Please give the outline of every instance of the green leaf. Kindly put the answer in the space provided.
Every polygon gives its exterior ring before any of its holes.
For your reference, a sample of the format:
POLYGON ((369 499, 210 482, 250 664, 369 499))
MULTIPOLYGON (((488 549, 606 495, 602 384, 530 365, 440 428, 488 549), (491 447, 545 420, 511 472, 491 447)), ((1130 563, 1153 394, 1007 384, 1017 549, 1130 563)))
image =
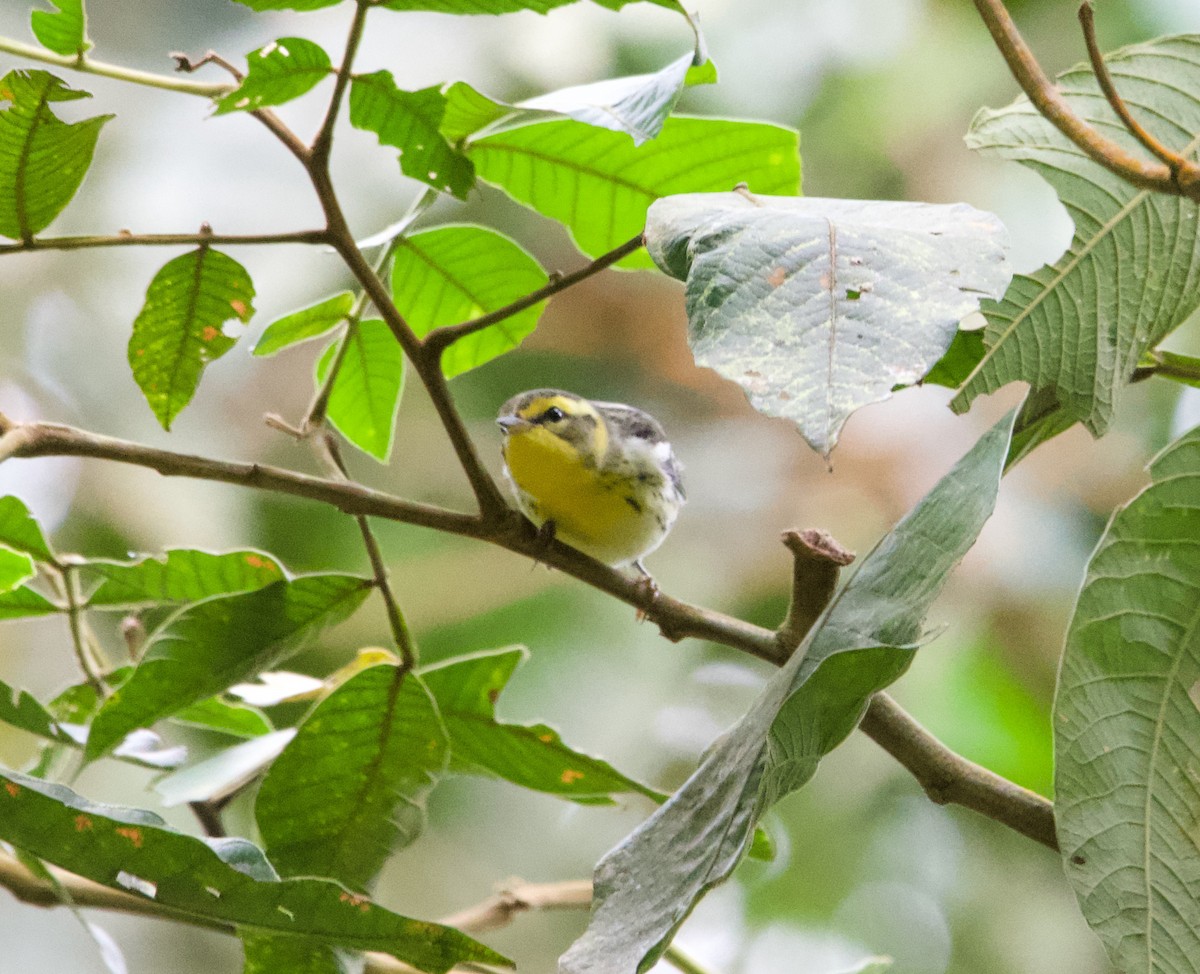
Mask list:
POLYGON ((405 365, 403 351, 387 324, 379 319, 367 319, 351 325, 342 339, 329 346, 316 365, 317 386, 322 385, 342 343, 347 346, 328 401, 327 416, 334 425, 349 441, 381 462, 386 462, 391 452, 396 418, 403 386, 405 365))
POLYGON ((262 711, 242 703, 229 702, 218 697, 211 697, 193 704, 176 713, 171 720, 177 723, 248 739, 268 734, 273 730, 273 725, 262 711))
POLYGON ((437 702, 450 742, 452 772, 499 777, 521 787, 552 794, 583 803, 609 802, 611 795, 634 792, 661 803, 666 797, 620 773, 603 761, 582 754, 565 745, 556 731, 546 726, 502 723, 495 716, 495 703, 515 670, 529 654, 524 648, 515 647, 454 658, 423 670, 421 675, 437 702))
POLYGON ((93 722, 85 756, 91 761, 105 754, 130 730, 148 725, 278 662, 308 636, 349 616, 368 594, 371 582, 353 576, 326 574, 281 581, 252 592, 212 598, 184 609, 156 634, 132 676, 105 703, 93 722))
MULTIPOLYGON (((1181 324, 1200 306, 1200 237, 1195 232, 1196 204, 1183 198, 1137 189, 1085 156, 1022 98, 1005 109, 980 111, 966 139, 972 148, 1028 165, 1051 184, 1074 221, 1075 233, 1069 249, 1058 261, 1027 276, 1017 275, 1001 303, 984 305, 986 353, 951 404, 956 411, 966 411, 975 398, 1013 381, 1028 381, 1032 393, 1052 396, 1071 420, 1080 421, 1097 437, 1108 429, 1124 386, 1128 383, 1142 354, 1181 324)), ((1114 52, 1106 60, 1117 87, 1152 134, 1169 147, 1191 156, 1200 141, 1200 34, 1164 39, 1114 52)), ((1122 127, 1100 94, 1091 66, 1077 66, 1059 77, 1056 86, 1077 115, 1138 157, 1145 151, 1122 127)))
POLYGON ((201 761, 175 771, 154 782, 154 791, 161 796, 163 807, 172 807, 194 801, 221 801, 231 796, 261 774, 276 759, 296 733, 295 728, 287 728, 249 739, 224 749, 201 761))
POLYGON ((41 737, 67 744, 73 745, 77 743, 71 735, 62 730, 53 714, 42 705, 37 699, 27 692, 0 682, 0 721, 41 737))
POLYGON ((465 199, 475 181, 473 164, 447 142, 440 130, 447 100, 437 86, 413 92, 403 91, 397 88, 389 71, 379 71, 372 74, 353 77, 350 91, 350 118, 352 126, 376 133, 381 144, 400 149, 399 162, 403 173, 434 188, 465 199))
POLYGON ((352 974, 356 970, 361 970, 361 965, 355 967, 339 950, 320 941, 255 934, 243 934, 242 938, 245 958, 242 974, 352 974))
POLYGON ((0 497, 0 545, 18 552, 22 552, 41 562, 52 564, 55 560, 40 526, 20 499, 14 496, 9 495, 0 497))
POLYGON ((49 615, 64 611, 35 591, 26 587, 20 587, 8 592, 0 593, 0 621, 49 615))
POLYGON ((561 974, 644 970, 657 957, 702 895, 728 877, 751 843, 754 823, 772 804, 809 781, 821 758, 853 731, 874 693, 902 675, 921 636, 924 617, 953 567, 969 549, 993 509, 1014 415, 1010 415, 988 432, 865 559, 788 662, 775 675, 744 717, 709 748, 699 768, 663 807, 603 859, 596 869, 596 899, 589 928, 560 961, 561 974))
POLYGON ((982 331, 978 329, 957 331, 947 350, 923 378, 922 385, 937 385, 953 389, 958 388, 982 358, 985 351, 982 331))
POLYGON ((56 9, 52 11, 36 9, 31 12, 31 28, 38 41, 45 47, 62 56, 81 55, 93 46, 86 36, 86 16, 82 0, 46 0, 56 9))
POLYGON ((73 123, 64 123, 51 110, 51 103, 90 97, 88 92, 69 88, 61 79, 41 70, 13 70, 0 79, 0 103, 8 102, 11 106, 0 112, 0 235, 27 241, 47 227, 76 194, 90 165, 101 127, 113 116, 103 115, 73 123))
POLYGON ((270 356, 287 347, 327 333, 347 318, 353 310, 355 298, 351 292, 343 291, 316 304, 288 314, 273 321, 267 326, 253 350, 254 356, 270 356))
MULTIPOLYGON (((597 128, 569 119, 522 126, 473 140, 466 148, 480 178, 500 187, 515 200, 567 226, 580 250, 593 258, 611 250, 643 231, 648 206, 662 196, 691 192, 727 191, 744 182, 753 193, 796 194, 799 190, 798 137, 796 131, 770 124, 698 118, 668 117, 658 138, 636 148, 624 134, 597 128)), ((651 266, 648 256, 635 253, 620 266, 651 266)))
MULTIPOLYGON (((480 226, 443 226, 399 239, 391 276, 394 301, 418 336, 423 337, 436 327, 459 323, 503 307, 546 285, 549 279, 535 259, 509 238, 480 226)), ((535 328, 545 304, 539 303, 451 345, 441 359, 444 373, 450 378, 483 364, 518 346, 535 328)))
POLYGON ((567 116, 583 123, 631 135, 636 146, 658 135, 686 85, 715 83, 717 71, 710 61, 695 62, 702 54, 687 54, 656 73, 617 78, 563 89, 510 105, 492 99, 463 82, 457 82, 444 89, 447 103, 440 130, 452 142, 457 142, 506 116, 531 119, 540 116, 567 116))
POLYGON ((1054 707, 1056 826, 1065 868, 1086 920, 1100 937, 1116 970, 1159 972, 1200 971, 1200 928, 1195 907, 1200 900, 1200 847, 1197 843, 1200 796, 1200 613, 1200 430, 1185 433, 1150 464, 1151 484, 1114 516, 1093 555, 1067 637, 1054 707))
POLYGON ((299 37, 284 37, 252 52, 247 56, 248 72, 237 88, 217 101, 214 116, 239 111, 253 111, 265 107, 283 104, 305 94, 328 76, 333 68, 328 54, 316 43, 299 37))
POLYGON ((233 318, 245 324, 253 314, 254 286, 247 272, 236 260, 205 246, 169 261, 155 276, 149 286, 143 308, 135 320, 128 348, 128 359, 136 381, 165 430, 193 396, 205 366, 226 353, 236 341, 222 330, 225 322, 233 318))
POLYGON ((414 841, 424 824, 423 797, 444 770, 448 744, 432 697, 419 677, 396 666, 380 665, 361 671, 316 705, 301 725, 296 736, 270 768, 258 792, 254 814, 269 857, 283 875, 318 875, 336 879, 355 890, 365 890, 393 851, 414 841))
POLYGON ((165 604, 187 604, 213 596, 255 590, 285 578, 286 574, 281 565, 270 555, 254 550, 215 553, 193 549, 169 549, 160 556, 147 556, 136 562, 126 563, 95 560, 86 562, 85 569, 88 579, 99 579, 99 584, 87 601, 88 607, 125 610, 165 604))
POLYGON ((18 587, 23 582, 32 577, 34 573, 34 565, 28 555, 12 551, 0 546, 0 594, 6 593, 18 587))
POLYGON ((109 887, 153 898, 155 903, 193 917, 237 925, 242 930, 311 938, 353 949, 382 951, 423 971, 443 974, 456 964, 471 962, 512 966, 507 959, 451 928, 394 914, 361 897, 349 895, 337 882, 313 879, 278 880, 260 850, 242 839, 201 840, 170 829, 159 817, 147 811, 92 803, 65 787, 0 768, 0 839, 44 860, 109 887))
POLYGON ((696 362, 741 385, 757 411, 793 420, 811 447, 827 458, 836 445, 841 428, 856 408, 889 398, 894 385, 918 381, 949 347, 960 321, 977 308, 981 295, 1000 296, 1010 277, 1004 258, 1008 236, 998 218, 969 206, 808 198, 775 198, 723 193, 672 196, 651 205, 646 224, 646 250, 664 272, 685 281, 690 343, 696 362))

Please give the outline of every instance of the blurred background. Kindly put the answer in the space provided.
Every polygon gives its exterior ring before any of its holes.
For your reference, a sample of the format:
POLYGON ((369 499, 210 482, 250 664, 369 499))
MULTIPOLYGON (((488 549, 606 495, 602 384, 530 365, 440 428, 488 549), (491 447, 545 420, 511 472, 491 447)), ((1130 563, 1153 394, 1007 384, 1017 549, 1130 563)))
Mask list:
MULTIPOLYGON (((955 418, 942 388, 910 389, 851 418, 829 470, 788 424, 754 414, 738 389, 693 365, 686 344, 681 285, 657 274, 608 272, 556 298, 524 348, 453 382, 459 404, 498 471, 497 406, 518 390, 546 384, 646 407, 665 423, 685 467, 690 503, 650 567, 666 592, 773 626, 785 608, 789 562, 777 537, 788 527, 820 527, 864 553, 1021 393, 1011 388, 955 418)), ((938 807, 873 743, 856 734, 824 763, 813 782, 767 818, 780 852, 774 864, 747 863, 685 925, 679 943, 715 974, 842 972, 869 954, 891 954, 901 974, 1097 974, 1108 970, 1051 853, 969 812, 938 807)), ((970 203, 997 212, 1009 227, 1018 271, 1055 259, 1069 240, 1071 225, 1047 186, 1019 166, 971 155, 961 138, 977 108, 1006 104, 1017 91, 969 2, 953 0, 696 0, 720 85, 685 92, 681 110, 797 125, 807 195, 970 203)), ((942 635, 921 651, 895 696, 954 749, 1043 794, 1051 794, 1050 710, 1058 652, 1086 560, 1111 510, 1141 487, 1144 462, 1200 412, 1172 386, 1154 381, 1127 391, 1116 429, 1098 444, 1077 428, 1034 455, 1005 480, 999 510, 929 618, 942 635)), ((427 660, 520 642, 533 651, 501 701, 504 719, 554 723, 567 741, 662 789, 681 784, 706 744, 746 708, 767 674, 763 666, 715 646, 667 643, 624 606, 506 552, 401 526, 379 525, 396 586, 427 660)), ((154 271, 178 251, 138 249, 6 256, 0 264, 0 408, 18 418, 45 418, 184 451, 313 469, 309 453, 261 422, 267 411, 297 421, 310 396, 315 344, 256 361, 247 352, 267 321, 350 284, 331 254, 295 247, 233 250, 255 278, 258 312, 241 344, 206 373, 195 401, 164 435, 131 379, 125 357, 129 330, 154 271)), ((61 106, 69 117, 113 111, 85 186, 50 233, 193 231, 204 221, 229 234, 318 227, 318 208, 296 163, 248 116, 212 117, 205 101, 58 71, 96 98, 61 106)), ((178 546, 267 548, 295 570, 366 569, 354 523, 314 505, 93 462, 39 459, 0 467, 0 492, 20 494, 52 530, 59 550, 114 557, 178 546)), ((373 13, 358 68, 391 70, 402 88, 462 79, 509 100, 609 76, 655 70, 690 47, 688 27, 663 9, 636 3, 618 15, 583 2, 549 14, 483 18, 373 13)), ((495 782, 450 779, 432 793, 426 835, 387 867, 378 898, 400 911, 433 918, 477 902, 511 876, 536 881, 577 878, 651 810, 638 798, 618 808, 577 807, 495 782)), ((90 28, 95 58, 167 74, 172 50, 239 57, 279 36, 306 36, 339 53, 350 9, 259 16, 227 0, 165 0, 144 4, 93 2, 90 28)), ((421 389, 409 384, 390 466, 352 457, 357 478, 408 497, 467 507, 470 495, 421 389)), ((336 176, 356 233, 365 237, 400 216, 417 193, 371 135, 343 127, 336 142, 336 176)), ((40 911, 0 896, 4 970, 104 971, 95 951, 66 911, 40 911)), ((239 971, 236 943, 183 927, 104 916, 136 972, 239 971)), ((76 679, 63 620, 0 628, 0 678, 45 698, 76 679)), ((514 236, 550 269, 583 264, 562 230, 484 187, 466 205, 441 202, 422 222, 478 221, 514 236)), ((1103 48, 1200 28, 1200 12, 1189 0, 1100 0, 1096 19, 1103 48)), ((1047 71, 1054 73, 1084 58, 1072 0, 1026 0, 1009 6, 1047 71)), ((586 922, 582 913, 529 915, 486 939, 530 972, 546 972, 586 922)), ((374 603, 290 665, 321 675, 387 634, 381 607, 374 603)), ((91 799, 156 806, 147 775, 106 764, 85 773, 76 786, 91 799)), ((28 0, 4 0, 0 34, 28 41, 28 0)), ((0 761, 19 767, 35 753, 33 740, 0 727, 0 761)), ((319 94, 281 111, 304 134, 320 121, 319 94)), ((1182 329, 1173 347, 1196 354, 1193 331, 1182 329)), ((244 809, 233 810, 232 828, 250 828, 244 809)), ((168 819, 192 830, 190 817, 175 810, 168 819)), ((0 55, 0 70, 29 65, 0 55)), ((218 742, 193 736, 196 754, 218 742)))

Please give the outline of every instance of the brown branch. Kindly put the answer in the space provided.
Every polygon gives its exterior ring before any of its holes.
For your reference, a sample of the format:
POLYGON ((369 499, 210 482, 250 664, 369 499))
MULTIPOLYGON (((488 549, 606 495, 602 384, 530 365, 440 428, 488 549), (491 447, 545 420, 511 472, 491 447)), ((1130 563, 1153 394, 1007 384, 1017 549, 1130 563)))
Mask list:
POLYGON ((781 652, 790 657, 829 603, 835 592, 841 568, 852 563, 854 556, 826 532, 815 530, 807 530, 802 532, 790 531, 783 533, 783 543, 793 555, 793 586, 788 614, 776 633, 781 652))
MULTIPOLYGON (((326 480, 276 468, 179 454, 47 423, 17 424, 0 415, 0 458, 69 455, 98 458, 147 467, 165 475, 185 476, 283 493, 328 504, 348 514, 375 516, 487 541, 546 564, 636 607, 670 639, 700 638, 738 649, 779 666, 789 655, 775 632, 724 614, 672 598, 557 541, 546 544, 529 522, 512 511, 499 522, 404 500, 345 481, 326 480)), ((872 702, 862 728, 945 802, 953 802, 983 814, 1045 844, 1052 833, 1052 804, 953 753, 881 693, 872 702), (959 776, 958 784, 946 784, 947 773, 959 776)))
POLYGON ((643 246, 643 235, 639 235, 593 261, 584 267, 567 275, 553 274, 550 281, 543 287, 501 308, 465 322, 436 328, 425 337, 423 343, 432 355, 440 356, 452 343, 506 319, 562 291, 611 266, 643 246))
POLYGON ((336 75, 335 87, 327 107, 325 116, 311 147, 312 158, 315 166, 326 167, 331 149, 334 130, 340 108, 350 81, 353 62, 363 35, 368 4, 362 0, 358 0, 350 27, 348 31, 344 54, 336 75))
POLYGON ((931 800, 939 804, 957 804, 974 810, 1054 850, 1058 850, 1052 803, 1040 795, 1021 787, 949 750, 885 693, 877 693, 859 727, 910 772, 922 786, 931 800))
POLYGON ((1094 12, 1091 3, 1085 2, 1080 5, 1078 14, 1091 66, 1098 83, 1110 106, 1128 130, 1143 146, 1166 164, 1174 176, 1186 167, 1187 162, 1182 156, 1166 147, 1149 133, 1134 117, 1117 91, 1099 47, 1095 31, 1094 12))
POLYGON ((1200 201, 1200 167, 1188 161, 1176 174, 1167 165, 1138 158, 1103 136, 1075 114, 1062 94, 1044 72, 1019 32, 1001 0, 974 0, 975 6, 1014 76, 1034 107, 1092 160, 1139 188, 1188 197, 1200 201))
POLYGON ((0 244, 0 254, 32 251, 67 250, 129 246, 184 246, 204 243, 213 245, 311 244, 329 244, 326 230, 306 230, 271 234, 218 234, 212 233, 134 234, 125 230, 113 235, 95 235, 33 238, 27 241, 0 244))

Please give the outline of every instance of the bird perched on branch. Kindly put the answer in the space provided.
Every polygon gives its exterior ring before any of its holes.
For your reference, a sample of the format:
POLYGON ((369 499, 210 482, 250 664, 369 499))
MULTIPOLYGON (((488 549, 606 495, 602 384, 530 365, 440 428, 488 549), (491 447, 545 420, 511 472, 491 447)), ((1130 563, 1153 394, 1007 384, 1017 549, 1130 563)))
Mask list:
POLYGON ((650 415, 629 405, 591 401, 565 391, 539 388, 516 395, 502 406, 497 420, 504 433, 503 452, 506 472, 519 508, 533 523, 562 542, 613 567, 632 565, 648 576, 641 560, 663 542, 685 500, 678 464, 661 425, 650 415))

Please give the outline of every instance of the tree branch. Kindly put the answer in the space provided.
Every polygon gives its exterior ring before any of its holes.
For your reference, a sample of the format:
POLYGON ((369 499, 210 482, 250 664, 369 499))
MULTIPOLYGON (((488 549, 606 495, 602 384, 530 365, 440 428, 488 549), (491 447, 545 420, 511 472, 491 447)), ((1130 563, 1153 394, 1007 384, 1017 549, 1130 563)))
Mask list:
POLYGON ((214 245, 313 244, 329 244, 327 231, 322 229, 279 233, 251 234, 182 233, 134 234, 123 230, 116 234, 33 238, 27 241, 0 244, 0 255, 20 252, 56 250, 60 251, 127 246, 182 246, 203 244, 214 245))
POLYGON ((939 804, 956 804, 972 809, 1054 850, 1058 850, 1052 802, 966 759, 947 748, 908 714, 887 693, 877 693, 859 727, 910 772, 922 786, 931 800, 939 804))
POLYGON ((0 51, 63 68, 155 88, 186 94, 212 98, 218 97, 231 91, 236 86, 226 83, 206 83, 183 80, 175 76, 155 74, 92 60, 84 55, 64 56, 36 46, 0 37, 0 51))
POLYGON ((502 308, 459 324, 444 326, 435 329, 425 336, 423 343, 432 355, 439 356, 453 343, 467 336, 506 319, 554 295, 611 266, 643 246, 643 235, 635 237, 580 269, 567 275, 553 274, 550 281, 543 287, 502 308))
MULTIPOLYGON (((735 648, 780 666, 790 654, 775 632, 724 614, 672 598, 557 541, 547 544, 528 521, 511 511, 499 522, 400 499, 348 482, 323 479, 266 466, 209 459, 162 450, 47 423, 17 424, 0 414, 0 458, 68 455, 92 457, 147 467, 165 475, 186 476, 288 494, 328 504, 348 514, 375 516, 487 541, 546 564, 636 607, 673 642, 689 636, 735 648)), ((902 763, 938 800, 970 808, 1044 844, 1052 844, 1053 812, 1051 803, 960 757, 927 732, 884 694, 876 694, 864 720, 862 729, 902 763)))
POLYGON ((1182 167, 1174 171, 1167 165, 1138 158, 1103 136, 1076 114, 1051 80, 1047 77, 1017 29, 1002 0, 974 0, 975 6, 1014 76, 1035 108, 1091 159, 1137 187, 1186 197, 1200 202, 1200 166, 1184 159, 1182 167))
POLYGON ((363 35, 365 20, 369 5, 363 0, 357 0, 354 15, 348 32, 344 54, 336 75, 335 86, 329 102, 324 119, 311 147, 312 158, 315 166, 326 167, 332 146, 333 133, 344 96, 351 79, 351 70, 355 56, 363 35))

